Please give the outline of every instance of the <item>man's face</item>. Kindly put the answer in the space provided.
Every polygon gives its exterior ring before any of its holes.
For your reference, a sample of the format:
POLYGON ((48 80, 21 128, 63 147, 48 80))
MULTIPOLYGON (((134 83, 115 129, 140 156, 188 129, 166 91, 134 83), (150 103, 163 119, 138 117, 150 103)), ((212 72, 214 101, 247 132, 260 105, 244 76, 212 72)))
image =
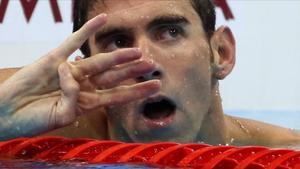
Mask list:
POLYGON ((126 47, 137 47, 141 49, 143 55, 141 59, 152 60, 156 67, 155 71, 140 77, 124 81, 121 85, 135 84, 144 80, 160 79, 162 84, 161 91, 153 96, 121 106, 108 107, 108 117, 111 129, 112 138, 117 140, 144 142, 156 140, 169 140, 181 142, 190 142, 195 141, 203 120, 209 110, 211 102, 211 79, 210 60, 211 54, 209 44, 202 26, 200 18, 188 0, 178 0, 174 1, 158 0, 153 1, 137 0, 106 0, 103 2, 96 2, 89 14, 89 19, 100 13, 108 13, 108 20, 104 27, 94 37, 89 39, 89 44, 92 55, 102 52, 108 52, 126 47))

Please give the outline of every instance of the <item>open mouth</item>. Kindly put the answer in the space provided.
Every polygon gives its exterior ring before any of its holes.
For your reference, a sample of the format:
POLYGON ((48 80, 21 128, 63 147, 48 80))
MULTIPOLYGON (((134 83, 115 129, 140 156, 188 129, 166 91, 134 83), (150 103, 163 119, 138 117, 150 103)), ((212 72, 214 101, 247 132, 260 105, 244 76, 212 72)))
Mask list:
POLYGON ((141 112, 145 118, 152 120, 161 120, 170 116, 174 114, 176 109, 176 104, 170 99, 166 97, 160 96, 154 98, 150 98, 144 101, 141 108, 141 112))

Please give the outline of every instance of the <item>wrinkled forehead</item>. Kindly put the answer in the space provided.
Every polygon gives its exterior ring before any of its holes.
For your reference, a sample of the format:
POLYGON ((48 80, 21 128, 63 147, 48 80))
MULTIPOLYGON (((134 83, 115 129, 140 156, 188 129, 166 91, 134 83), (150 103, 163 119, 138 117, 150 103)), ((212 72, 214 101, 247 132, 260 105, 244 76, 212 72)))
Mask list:
POLYGON ((97 15, 101 13, 107 13, 111 19, 109 19, 109 23, 114 21, 119 23, 128 24, 141 23, 146 20, 150 20, 158 16, 171 15, 182 16, 188 18, 191 20, 196 20, 199 22, 200 18, 192 6, 190 0, 96 0, 90 8, 88 15, 88 19, 90 19, 97 15))

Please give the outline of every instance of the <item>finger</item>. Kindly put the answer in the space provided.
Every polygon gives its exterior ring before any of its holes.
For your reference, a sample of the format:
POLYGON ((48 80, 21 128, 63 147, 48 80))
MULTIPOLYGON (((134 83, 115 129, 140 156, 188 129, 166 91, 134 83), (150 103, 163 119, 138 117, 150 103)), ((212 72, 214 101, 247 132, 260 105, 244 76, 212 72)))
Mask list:
POLYGON ((137 48, 129 48, 127 49, 122 49, 109 53, 102 53, 89 58, 78 61, 72 63, 73 66, 71 68, 72 73, 76 80, 80 80, 85 79, 87 75, 92 76, 111 68, 111 67, 138 59, 142 56, 141 51, 137 48))
POLYGON ((89 109, 93 109, 98 107, 115 105, 119 105, 128 103, 133 101, 136 100, 147 97, 154 94, 160 90, 161 85, 159 80, 153 80, 141 83, 131 86, 123 86, 117 87, 113 89, 104 90, 100 90, 94 93, 84 92, 80 92, 78 101, 80 106, 81 107, 88 110, 89 109))
POLYGON ((78 61, 84 59, 80 56, 76 56, 75 59, 75 61, 78 61))
POLYGON ((58 102, 55 117, 55 124, 58 126, 64 126, 74 121, 76 117, 76 108, 77 100, 80 89, 79 90, 79 85, 72 76, 68 64, 64 63, 59 66, 58 70, 60 82, 61 91, 61 100, 58 102))
POLYGON ((107 88, 111 88, 114 87, 124 80, 137 77, 145 74, 150 72, 154 70, 155 66, 150 60, 150 62, 145 60, 138 60, 138 61, 126 64, 122 66, 113 68, 100 74, 98 74, 92 77, 90 77, 90 81, 96 86, 107 88))
POLYGON ((62 58, 66 60, 69 56, 70 55, 79 48, 80 48, 85 41, 98 30, 99 30, 99 28, 105 24, 107 17, 107 15, 105 14, 101 14, 97 16, 90 20, 86 23, 77 31, 67 38, 56 50, 56 56, 62 58))

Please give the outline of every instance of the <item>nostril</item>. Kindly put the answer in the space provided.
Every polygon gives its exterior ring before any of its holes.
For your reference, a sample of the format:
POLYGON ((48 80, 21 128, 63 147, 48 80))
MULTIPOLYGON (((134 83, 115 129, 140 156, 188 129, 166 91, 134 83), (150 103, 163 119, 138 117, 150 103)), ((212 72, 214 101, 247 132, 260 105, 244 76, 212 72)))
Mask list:
POLYGON ((161 71, 160 70, 156 70, 152 72, 150 72, 141 76, 136 77, 136 79, 138 82, 142 82, 155 79, 160 79, 162 75, 161 71))
POLYGON ((161 76, 161 72, 159 71, 155 71, 151 74, 155 77, 160 77, 161 76))
POLYGON ((135 79, 139 82, 144 82, 145 80, 146 79, 142 76, 140 76, 135 79))

